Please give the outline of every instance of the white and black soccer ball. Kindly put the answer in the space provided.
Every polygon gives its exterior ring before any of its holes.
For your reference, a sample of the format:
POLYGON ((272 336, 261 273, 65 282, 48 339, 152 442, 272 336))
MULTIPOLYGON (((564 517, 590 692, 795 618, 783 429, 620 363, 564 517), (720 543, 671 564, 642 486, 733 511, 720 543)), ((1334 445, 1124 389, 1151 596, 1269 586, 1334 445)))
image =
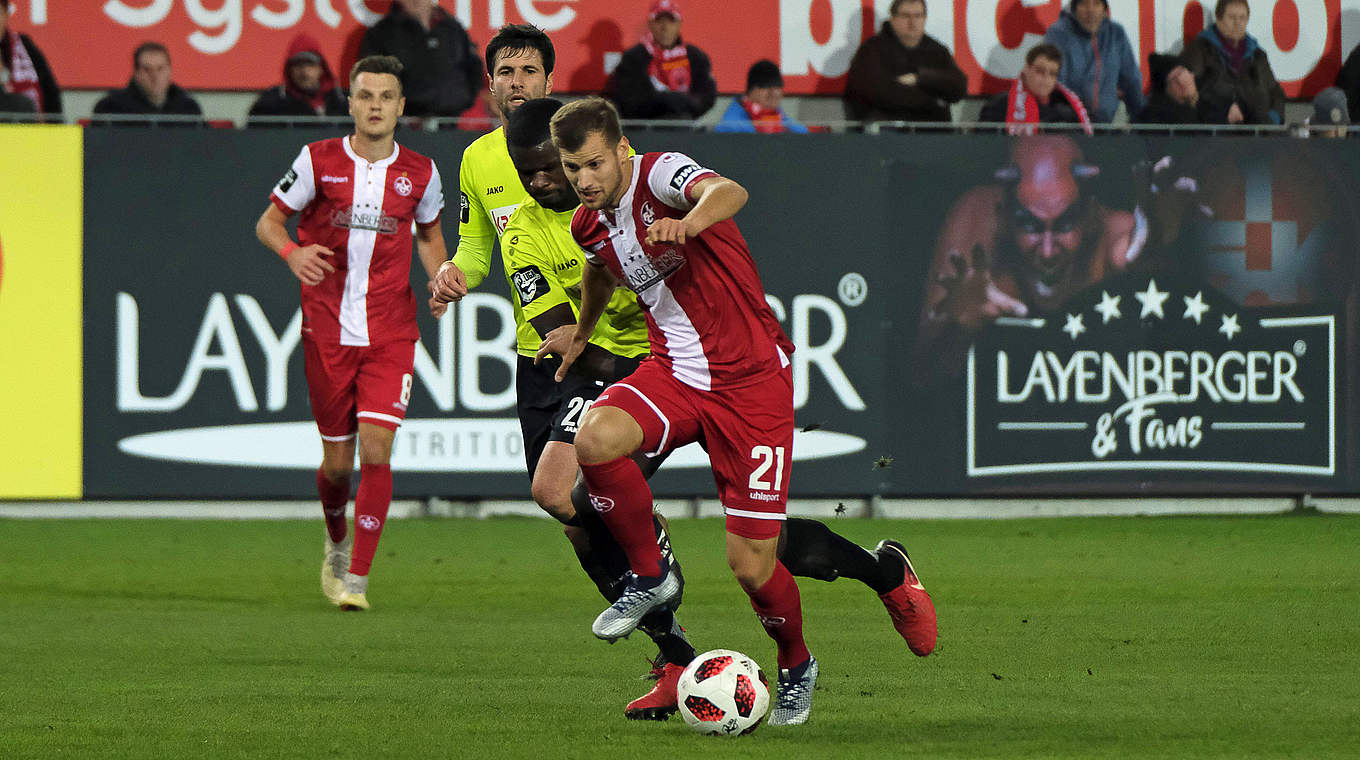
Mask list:
POLYGON ((701 733, 730 736, 743 735, 754 731, 766 716, 770 703, 768 684, 765 676, 755 661, 743 654, 729 650, 717 649, 698 655, 685 669, 678 680, 677 693, 679 711, 688 726, 701 733))

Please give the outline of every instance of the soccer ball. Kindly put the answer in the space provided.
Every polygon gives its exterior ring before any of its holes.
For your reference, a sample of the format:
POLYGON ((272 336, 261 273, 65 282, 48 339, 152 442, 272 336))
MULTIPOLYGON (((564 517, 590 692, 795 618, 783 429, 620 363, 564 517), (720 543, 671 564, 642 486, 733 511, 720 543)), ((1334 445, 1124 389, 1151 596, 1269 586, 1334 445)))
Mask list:
POLYGON ((741 653, 729 650, 717 649, 698 655, 685 669, 678 680, 677 693, 679 711, 686 723, 700 733, 730 736, 744 735, 755 730, 767 713, 770 700, 766 677, 755 661, 741 653))

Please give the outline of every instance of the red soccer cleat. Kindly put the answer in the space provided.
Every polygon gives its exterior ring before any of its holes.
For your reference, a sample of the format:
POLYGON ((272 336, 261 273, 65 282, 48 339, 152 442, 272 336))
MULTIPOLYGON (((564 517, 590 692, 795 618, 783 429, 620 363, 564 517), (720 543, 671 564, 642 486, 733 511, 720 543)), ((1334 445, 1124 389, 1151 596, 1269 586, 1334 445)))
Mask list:
POLYGON ((667 662, 662 674, 654 686, 648 693, 629 703, 625 709, 625 717, 634 720, 667 720, 678 708, 677 685, 684 668, 667 662))
POLYGON ((913 653, 922 657, 929 655, 935 647, 937 638, 937 617, 931 598, 922 585, 902 544, 891 539, 880 541, 874 552, 880 556, 887 555, 903 563, 904 579, 900 586, 880 596, 896 629, 906 642, 913 653))

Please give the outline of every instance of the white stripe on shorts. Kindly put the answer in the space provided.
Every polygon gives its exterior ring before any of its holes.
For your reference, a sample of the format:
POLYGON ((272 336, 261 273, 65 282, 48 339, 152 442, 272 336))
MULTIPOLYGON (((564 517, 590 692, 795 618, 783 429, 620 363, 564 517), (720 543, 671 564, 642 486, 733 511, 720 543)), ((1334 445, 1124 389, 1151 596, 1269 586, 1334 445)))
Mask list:
POLYGON ((321 435, 321 437, 324 441, 339 442, 347 441, 355 438, 356 434, 352 433, 344 436, 331 436, 321 435))
POLYGON ((663 431, 660 442, 655 452, 648 454, 650 457, 658 456, 663 452, 668 441, 670 424, 668 419, 653 402, 637 389, 629 384, 620 382, 615 384, 611 387, 624 388, 630 390, 645 402, 663 423, 663 431))
POLYGON ((730 516, 769 520, 777 520, 782 521, 786 519, 786 514, 782 513, 771 513, 737 509, 724 506, 724 513, 730 516))
POLYGON ((369 411, 360 411, 355 416, 361 419, 366 417, 386 421, 399 426, 403 422, 402 418, 390 415, 369 411))

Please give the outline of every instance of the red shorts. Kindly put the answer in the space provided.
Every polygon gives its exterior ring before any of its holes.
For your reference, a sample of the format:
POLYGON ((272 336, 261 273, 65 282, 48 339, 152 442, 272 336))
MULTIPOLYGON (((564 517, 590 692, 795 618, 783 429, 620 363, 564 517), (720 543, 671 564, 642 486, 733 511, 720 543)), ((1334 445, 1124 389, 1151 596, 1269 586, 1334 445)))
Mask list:
POLYGON ((613 406, 629 414, 643 428, 643 453, 659 454, 698 440, 709 453, 718 494, 725 511, 727 532, 755 540, 778 536, 786 513, 794 429, 791 371, 787 366, 765 381, 737 389, 701 391, 681 383, 656 361, 646 361, 634 374, 604 390, 593 406, 613 406))
POLYGON ((396 341, 374 346, 349 346, 319 343, 304 338, 304 364, 313 415, 322 438, 331 441, 345 440, 354 436, 359 422, 369 423, 395 431, 404 419, 411 392, 414 362, 415 341, 396 341))

